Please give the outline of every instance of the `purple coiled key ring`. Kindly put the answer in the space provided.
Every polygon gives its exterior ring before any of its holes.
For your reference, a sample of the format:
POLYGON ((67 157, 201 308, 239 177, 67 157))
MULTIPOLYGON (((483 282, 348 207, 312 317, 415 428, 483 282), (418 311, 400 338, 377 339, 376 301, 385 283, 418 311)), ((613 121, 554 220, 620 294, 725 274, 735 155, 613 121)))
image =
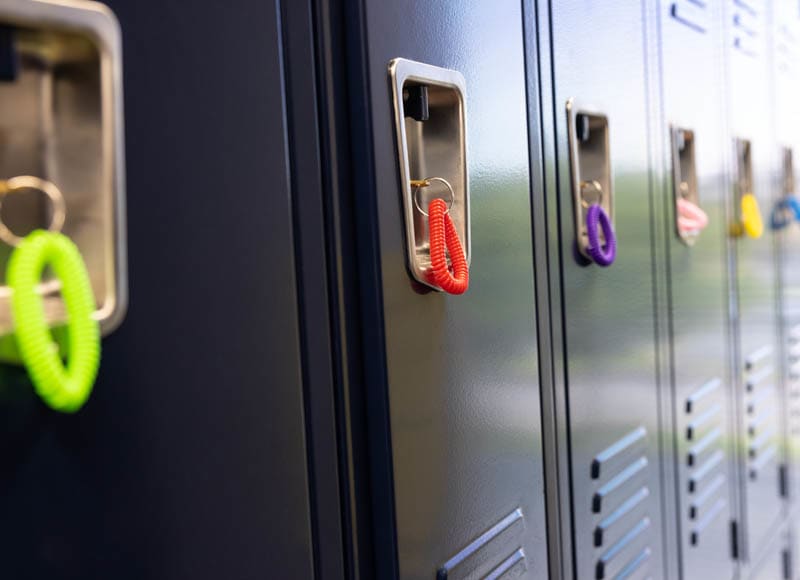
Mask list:
POLYGON ((610 218, 601 205, 595 203, 589 206, 586 216, 586 223, 588 242, 587 252, 596 264, 602 267, 606 267, 610 265, 614 262, 616 255, 616 236, 610 218), (605 238, 605 244, 600 243, 599 228, 602 228, 603 234, 605 238))

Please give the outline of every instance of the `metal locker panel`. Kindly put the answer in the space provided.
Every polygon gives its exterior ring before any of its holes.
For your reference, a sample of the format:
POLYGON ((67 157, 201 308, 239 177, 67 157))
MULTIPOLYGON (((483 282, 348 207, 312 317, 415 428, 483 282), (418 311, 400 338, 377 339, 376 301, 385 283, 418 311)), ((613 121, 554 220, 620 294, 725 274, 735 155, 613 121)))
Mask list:
POLYGON ((791 577, 785 575, 786 563, 789 556, 788 552, 780 545, 769 546, 765 557, 758 567, 754 569, 748 577, 751 580, 775 580, 788 579, 791 577))
POLYGON ((645 72, 643 5, 638 2, 597 3, 586 0, 557 1, 550 4, 559 220, 552 228, 560 234, 561 290, 564 358, 568 407, 573 535, 577 578, 663 577, 661 485, 659 463, 659 396, 657 384, 652 267, 651 192, 649 181, 647 92, 645 72), (606 116, 618 244, 616 261, 608 268, 587 264, 577 253, 568 135, 567 103, 572 98, 581 110, 606 116))
MULTIPOLYGON (((778 191, 778 203, 797 194, 797 171, 800 164, 800 114, 797 109, 800 98, 800 5, 784 0, 775 4, 771 38, 774 105, 774 123, 776 134, 776 153, 780 160, 779 172, 775 181, 778 191)), ((786 422, 789 500, 796 507, 800 493, 800 226, 789 210, 784 216, 790 222, 776 232, 779 245, 779 268, 781 295, 781 330, 783 373, 786 399, 785 410, 786 422)))
POLYGON ((407 0, 395 2, 365 2, 372 135, 380 241, 397 549, 400 578, 495 578, 506 572, 530 579, 547 576, 546 536, 542 460, 534 282, 521 4, 512 0, 473 0, 454 4, 407 0), (406 268, 403 213, 391 89, 387 77, 387 65, 398 57, 459 71, 465 78, 467 121, 467 159, 471 200, 471 262, 469 291, 459 297, 425 290, 412 281, 406 268))
POLYGON ((792 580, 796 580, 800 579, 800 570, 798 567, 798 557, 800 557, 800 530, 798 527, 798 513, 796 509, 790 516, 790 525, 788 541, 788 550, 786 558, 786 577, 792 580))
POLYGON ((790 551, 790 532, 782 527, 770 531, 770 540, 763 554, 759 558, 742 577, 751 580, 790 580, 792 576, 792 555, 790 551))
POLYGON ((131 301, 125 321, 103 343, 103 357, 96 386, 85 408, 75 416, 50 412, 36 398, 22 370, 3 367, 1 488, 3 577, 19 579, 141 578, 312 578, 314 570, 306 449, 287 137, 278 10, 275 2, 247 1, 234 10, 213 2, 193 2, 188 26, 186 10, 128 0, 109 0, 123 33, 128 188, 127 219, 131 301), (258 74, 252 74, 253 60, 241 57, 256 53, 258 74))
MULTIPOLYGON (((780 494, 781 434, 783 397, 779 365, 775 240, 768 227, 759 239, 754 239, 733 230, 731 243, 733 255, 731 262, 735 361, 734 376, 739 399, 740 467, 743 501, 744 546, 746 559, 755 559, 764 548, 767 535, 781 516, 783 507, 780 494)), ((768 222, 774 201, 777 152, 772 129, 768 32, 768 2, 729 0, 725 4, 725 52, 727 56, 729 125, 731 161, 729 196, 732 220, 742 212, 741 195, 752 192, 758 201, 764 221, 768 222)))
POLYGON ((660 4, 660 51, 662 67, 663 123, 667 184, 666 189, 671 350, 675 463, 677 468, 678 520, 682 577, 686 579, 731 578, 736 567, 731 552, 730 522, 736 511, 736 478, 733 440, 735 407, 728 363, 728 349, 726 239, 728 232, 725 203, 727 194, 725 175, 726 152, 722 146, 725 124, 724 92, 722 12, 720 3, 695 3, 688 0, 663 0, 660 4), (690 193, 681 189, 682 182, 695 193, 700 207, 707 213, 709 225, 694 239, 685 241, 678 235, 676 203, 678 196, 690 193), (679 132, 691 131, 691 144, 685 134, 679 132))

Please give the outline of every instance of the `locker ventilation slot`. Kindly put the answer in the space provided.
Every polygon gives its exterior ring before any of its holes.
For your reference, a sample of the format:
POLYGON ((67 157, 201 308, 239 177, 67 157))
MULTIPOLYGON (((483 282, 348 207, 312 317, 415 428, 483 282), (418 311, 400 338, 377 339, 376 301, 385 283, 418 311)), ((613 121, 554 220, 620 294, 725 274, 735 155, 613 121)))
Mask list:
POLYGON ((762 33, 763 19, 758 9, 756 0, 732 0, 733 8, 731 17, 732 21, 733 47, 741 53, 751 57, 758 56, 758 40, 762 33))
POLYGON ((744 381, 746 393, 745 413, 748 472, 750 480, 757 480, 765 468, 776 461, 778 452, 778 436, 777 390, 774 383, 773 350, 770 346, 764 346, 745 356, 744 381))
POLYGON ((706 3, 698 0, 676 0, 671 4, 670 11, 670 16, 676 21, 696 32, 702 33, 706 33, 709 27, 709 22, 710 16, 708 7, 706 3))
POLYGON ((686 413, 692 413, 696 411, 698 405, 702 404, 707 398, 711 396, 719 390, 722 384, 721 379, 717 378, 707 382, 688 397, 686 404, 686 413))
POLYGON ((795 325, 789 331, 787 339, 787 348, 789 368, 787 380, 788 409, 789 413, 788 428, 792 447, 794 447, 800 439, 800 325, 795 325))
POLYGON ((487 575, 484 580, 499 580, 513 569, 517 569, 524 570, 526 567, 525 554, 524 549, 520 548, 505 560, 487 575))
POLYGON ((687 455, 686 455, 689 498, 686 529, 689 530, 689 538, 691 546, 697 546, 704 532, 710 528, 715 522, 723 520, 727 505, 726 484, 727 480, 724 468, 724 453, 723 449, 725 422, 722 382, 721 378, 713 378, 701 386, 688 397, 685 405, 687 424, 686 433, 687 455))
POLYGON ((763 363, 771 357, 773 353, 773 349, 770 345, 766 345, 757 349, 745 357, 745 371, 751 371, 758 365, 763 363))
MULTIPOLYGON (((437 580, 448 580, 452 571, 465 561, 484 549, 494 540, 512 528, 524 525, 524 516, 521 509, 517 508, 488 529, 441 566, 437 573, 437 580)), ((527 568, 525 551, 518 547, 513 554, 502 561, 487 577, 498 579, 511 570, 519 568, 523 569, 527 568)), ((486 561, 482 556, 481 561, 486 561)))
POLYGON ((649 472, 649 463, 646 456, 647 432, 644 427, 638 427, 625 435, 595 456, 590 467, 591 476, 597 485, 591 500, 591 510, 595 517, 592 542, 597 551, 596 578, 628 578, 644 570, 652 553, 649 530, 651 526, 649 507, 651 491, 648 486, 649 472))
POLYGON ((790 74, 795 68, 795 64, 800 56, 797 49, 797 39, 795 35, 786 23, 782 23, 778 28, 777 34, 775 36, 775 45, 776 65, 779 72, 783 74, 790 74))

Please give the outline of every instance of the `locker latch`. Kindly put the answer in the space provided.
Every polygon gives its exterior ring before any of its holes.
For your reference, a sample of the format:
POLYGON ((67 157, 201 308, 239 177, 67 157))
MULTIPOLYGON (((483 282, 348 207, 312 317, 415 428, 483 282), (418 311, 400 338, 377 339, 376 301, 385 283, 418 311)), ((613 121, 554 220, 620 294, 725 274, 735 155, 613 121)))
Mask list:
MULTIPOLYGON (((58 230, 76 244, 87 267, 95 303, 92 315, 106 335, 122 321, 127 301, 127 279, 124 225, 124 179, 122 130, 121 35, 117 21, 109 9, 100 3, 71 0, 5 0, 0 5, 0 139, 3 145, 0 155, 0 200, 2 204, 0 235, 0 337, 9 337, 14 330, 10 314, 11 291, 5 278, 6 266, 18 241, 34 230, 58 230)), ((68 319, 59 281, 47 269, 38 289, 43 301, 47 323, 54 327, 66 325, 68 319)), ((8 349, 0 344, 0 356, 7 358, 8 349)))
POLYGON ((673 188, 675 203, 675 220, 677 235, 687 245, 693 245, 702 231, 708 224, 708 217, 699 204, 699 197, 695 158, 695 136, 692 130, 674 127, 671 129, 673 176, 673 188))
POLYGON ((121 321, 127 305, 127 274, 125 245, 121 46, 121 34, 115 16, 102 3, 74 0, 4 0, 0 4, 0 248, 0 360, 24 364, 37 392, 48 405, 60 411, 74 412, 84 404, 92 388, 99 363, 99 336, 111 332, 121 321))
POLYGON ((761 238, 764 229, 762 216, 758 201, 753 189, 753 177, 751 144, 749 140, 743 139, 736 139, 734 143, 736 158, 736 173, 735 192, 736 202, 734 206, 735 220, 731 227, 731 234, 736 237, 746 236, 753 239, 761 238))
POLYGON ((435 290, 458 294, 467 290, 470 256, 470 214, 468 168, 467 164, 466 97, 465 79, 459 72, 404 59, 393 59, 388 68, 392 85, 399 168, 405 222, 407 265, 410 275, 417 281, 435 290))
POLYGON ((779 230, 785 228, 794 221, 800 222, 800 200, 795 194, 795 185, 793 162, 793 152, 791 148, 785 147, 782 152, 783 188, 781 200, 777 201, 771 214, 770 225, 773 230, 779 230))
POLYGON ((577 249, 585 257, 602 267, 610 266, 616 258, 616 235, 613 224, 614 208, 613 200, 614 196, 611 173, 608 120, 607 116, 579 108, 571 98, 567 103, 568 131, 573 198, 574 223, 577 249))

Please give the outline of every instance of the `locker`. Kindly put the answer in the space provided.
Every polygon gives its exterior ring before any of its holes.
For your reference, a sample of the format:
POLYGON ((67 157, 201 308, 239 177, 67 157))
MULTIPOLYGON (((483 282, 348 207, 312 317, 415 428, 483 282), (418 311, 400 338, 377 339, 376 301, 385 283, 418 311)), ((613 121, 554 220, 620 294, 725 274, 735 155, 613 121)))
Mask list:
MULTIPOLYGON (((771 45, 774 110, 773 116, 776 135, 776 151, 779 161, 779 171, 774 181, 777 188, 777 199, 772 212, 780 218, 775 233, 778 244, 780 289, 780 318, 781 325, 780 342, 786 402, 784 408, 787 463, 784 485, 790 506, 789 514, 795 521, 798 516, 798 498, 800 494, 800 430, 798 402, 800 391, 798 368, 797 344, 800 339, 800 312, 798 308, 798 296, 800 281, 797 276, 798 255, 797 248, 800 243, 800 231, 790 201, 796 194, 797 157, 800 146, 798 132, 800 125, 796 112, 796 100, 800 94, 800 82, 798 78, 798 34, 800 30, 800 9, 792 2, 775 2, 772 23, 771 45)), ((792 529, 787 578, 798 578, 797 560, 800 553, 796 524, 792 529)))
POLYGON ((406 0, 395 3, 365 1, 363 46, 366 84, 363 97, 369 124, 361 166, 366 168, 374 183, 358 174, 356 197, 374 199, 374 214, 364 213, 364 219, 374 220, 379 251, 382 343, 375 345, 385 359, 385 384, 369 384, 372 398, 385 390, 391 463, 380 527, 392 529, 392 537, 380 542, 376 576, 383 578, 494 578, 506 573, 530 579, 547 576, 546 538, 530 195, 527 137, 522 16, 520 2, 481 0, 449 4, 406 0), (460 236, 466 222, 470 228, 469 290, 458 296, 434 291, 413 279, 406 252, 425 248, 406 244, 406 211, 419 220, 413 201, 403 206, 404 191, 417 196, 405 179, 424 180, 445 177, 459 198, 466 183, 469 187, 469 221, 462 221, 464 206, 455 205, 454 218, 460 236), (411 114, 408 103, 396 122, 393 95, 397 58, 413 63, 408 83, 400 85, 396 99, 421 98, 420 84, 426 88, 429 111, 411 114), (447 107, 465 107, 467 124, 463 131, 458 128, 459 114, 446 112, 447 107), (462 138, 439 133, 452 130, 454 135, 466 135, 466 148, 459 147, 462 138), (407 175, 398 158, 406 153, 409 162, 407 175), (400 123, 407 128, 406 139, 397 140, 400 123), (467 181, 459 170, 466 166, 467 181))
POLYGON ((663 117, 662 124, 666 182, 665 190, 670 344, 674 458, 677 475, 679 553, 682 579, 731 578, 735 570, 731 540, 731 521, 736 518, 736 496, 734 396, 728 364, 727 271, 725 258, 728 229, 725 203, 727 194, 726 179, 725 117, 722 57, 722 16, 720 3, 660 2, 660 36, 648 45, 659 54, 663 117), (683 237, 679 199, 693 200, 708 215, 708 225, 692 237, 683 237))
MULTIPOLYGON (((297 291, 291 218, 293 182, 289 178, 285 119, 277 113, 286 107, 280 49, 281 22, 274 2, 239 2, 237 11, 209 2, 192 4, 189 26, 183 10, 145 8, 137 2, 110 0, 123 36, 128 198, 126 217, 131 301, 120 327, 106 338, 98 382, 86 406, 76 415, 56 414, 38 401, 21 369, 2 366, 2 454, 0 496, 3 577, 18 579, 118 578, 310 578, 314 566, 308 484, 297 291), (258 75, 251 74, 242 54, 259 54, 258 75)), ((47 3, 35 3, 44 14, 47 3)))
POLYGON ((797 346, 800 336, 800 281, 798 275, 800 232, 797 219, 788 203, 796 194, 798 158, 800 154, 800 118, 797 113, 797 100, 800 96, 800 82, 798 78, 800 47, 797 40, 800 33, 800 9, 792 2, 776 2, 771 38, 774 110, 774 123, 776 134, 776 154, 779 160, 778 173, 774 181, 777 188, 777 198, 773 210, 782 218, 780 226, 775 230, 779 251, 782 373, 786 391, 786 403, 785 408, 788 462, 788 497, 794 509, 800 496, 800 400, 800 369, 796 363, 800 360, 797 346))
MULTIPOLYGON (((562 282, 554 291, 561 309, 553 318, 562 321, 554 339, 555 358, 564 368, 556 370, 556 391, 567 406, 559 417, 568 430, 569 453, 564 477, 571 474, 570 489, 561 493, 571 498, 572 540, 576 578, 665 577, 662 528, 661 477, 659 450, 659 395, 655 339, 652 228, 653 207, 648 151, 650 114, 645 62, 643 6, 636 2, 600 3, 574 0, 549 3, 549 17, 540 18, 540 35, 551 34, 552 94, 542 98, 552 107, 555 141, 554 160, 556 170, 548 182, 548 198, 557 203, 558 213, 552 215, 548 227, 555 241, 551 260, 559 266, 550 276, 562 282), (586 249, 594 243, 580 230, 588 216, 581 200, 610 212, 617 238, 616 259, 606 267, 586 259, 586 249)), ((610 237, 607 230, 599 241, 607 251, 610 237)))
POLYGON ((783 448, 781 444, 783 399, 778 339, 776 249, 773 236, 768 229, 759 238, 757 230, 742 231, 741 225, 753 208, 747 208, 747 194, 752 193, 767 217, 774 202, 778 155, 772 124, 768 114, 754 116, 753 111, 770 111, 769 3, 742 3, 731 0, 725 4, 725 52, 727 60, 728 125, 731 140, 727 150, 732 152, 730 168, 729 203, 732 218, 731 243, 731 286, 734 359, 734 381, 738 394, 738 418, 743 510, 743 560, 754 561, 766 547, 767 536, 781 516, 783 510, 780 481, 783 448), (758 433, 762 425, 770 425, 766 432, 758 433))
MULTIPOLYGON (((108 578, 555 579, 800 580, 800 203, 792 205, 800 153, 800 8, 795 0, 460 0, 318 0, 169 3, 145 9, 131 0, 108 0, 124 44, 124 62, 96 57, 124 80, 127 209, 100 235, 89 235, 96 212, 72 213, 65 232, 76 238, 108 307, 100 377, 88 405, 73 417, 55 413, 37 399, 23 370, 0 362, 0 409, 4 419, 0 471, 0 576, 16 579, 108 578)), ((45 17, 50 33, 1 17, 11 6, 27 2, 34 17, 50 5, 88 7, 86 0, 0 0, 0 326, 0 355, 11 327, 3 269, 10 250, 2 220, 40 220, 42 206, 3 207, 9 173, 44 171, 54 150, 74 194, 108 178, 72 168, 99 155, 97 80, 69 23, 45 17), (81 49, 60 80, 42 65, 53 52, 30 53, 41 42, 81 49), (24 28, 23 85, 14 85, 6 24, 24 28)), ((101 203, 121 208, 121 193, 101 203)))

